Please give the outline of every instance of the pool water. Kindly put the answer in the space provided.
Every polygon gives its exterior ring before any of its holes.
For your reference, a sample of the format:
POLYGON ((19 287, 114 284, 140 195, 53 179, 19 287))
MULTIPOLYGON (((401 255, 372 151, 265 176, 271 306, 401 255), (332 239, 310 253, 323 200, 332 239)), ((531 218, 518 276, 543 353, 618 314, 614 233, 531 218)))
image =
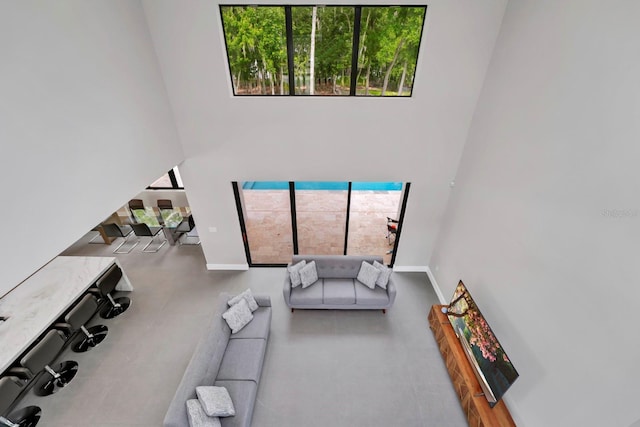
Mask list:
MULTIPOLYGON (((295 188, 299 190, 348 190, 348 182, 320 181, 296 181, 295 188)), ((352 182, 352 190, 357 191, 363 191, 367 190, 372 191, 400 191, 402 188, 402 182, 352 182)), ((243 189, 262 190, 287 190, 289 187, 289 183, 285 181, 245 181, 242 186, 243 189)))

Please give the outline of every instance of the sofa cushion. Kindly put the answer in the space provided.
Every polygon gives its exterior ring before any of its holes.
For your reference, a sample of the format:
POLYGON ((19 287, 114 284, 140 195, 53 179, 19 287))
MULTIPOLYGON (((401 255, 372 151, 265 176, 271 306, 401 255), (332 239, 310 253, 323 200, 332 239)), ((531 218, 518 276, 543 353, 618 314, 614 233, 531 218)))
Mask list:
POLYGON ((299 286, 301 283, 300 270, 306 265, 306 261, 302 260, 287 267, 290 276, 291 286, 293 288, 299 286))
POLYGON ((240 301, 234 305, 229 308, 222 316, 226 321, 231 329, 233 334, 238 332, 254 318, 245 299, 240 299, 240 301))
POLYGON ((258 338, 267 339, 269 335, 272 313, 271 307, 260 307, 252 313, 254 317, 252 321, 243 328, 238 333, 231 335, 231 339, 258 338))
POLYGON ((266 340, 262 339, 231 339, 228 343, 216 380, 251 380, 259 382, 264 354, 266 349, 266 340))
POLYGON ((228 391, 236 411, 236 415, 232 417, 225 417, 220 419, 222 427, 250 427, 251 425, 253 411, 258 387, 256 383, 252 381, 236 380, 220 380, 215 382, 215 386, 225 387, 228 391))
POLYGON ((302 286, 304 289, 314 284, 318 279, 318 275, 317 273, 315 261, 310 261, 312 262, 308 263, 303 267, 299 270, 302 286))
POLYGON ((292 260, 292 264, 305 260, 306 262, 315 261, 319 279, 330 278, 356 278, 360 268, 362 261, 372 262, 376 260, 383 262, 382 257, 376 256, 365 256, 351 255, 347 256, 341 255, 293 255, 292 260))
POLYGON ((356 298, 353 279, 326 279, 322 282, 324 283, 323 296, 323 304, 355 304, 356 298))
POLYGON ((186 405, 189 424, 192 427, 220 427, 221 423, 217 417, 211 417, 206 414, 199 400, 197 399, 191 399, 186 401, 186 405))
POLYGON ((232 306, 237 303, 242 299, 245 299, 251 312, 254 312, 258 308, 258 304, 254 298, 252 294, 251 289, 246 289, 246 290, 230 299, 228 302, 228 306, 232 306))
POLYGON ((354 284, 355 289, 356 301, 357 305, 370 305, 379 306, 387 304, 389 302, 389 298, 386 290, 380 287, 376 286, 372 289, 363 284, 356 281, 354 284))
POLYGON ((315 284, 309 287, 305 288, 298 287, 291 289, 290 301, 292 305, 318 305, 323 303, 323 289, 322 280, 318 280, 315 284))
POLYGON ((377 278, 380 276, 381 271, 366 261, 362 261, 360 270, 357 276, 357 280, 372 289, 375 287, 377 278))
POLYGON ((226 388, 217 386, 200 386, 196 388, 196 393, 204 411, 209 417, 221 417, 234 416, 236 412, 229 394, 226 388))
POLYGON ((388 283, 389 279, 392 272, 392 270, 385 265, 378 262, 379 261, 374 261, 373 266, 380 270, 380 274, 377 279, 375 283, 378 286, 386 290, 388 283))

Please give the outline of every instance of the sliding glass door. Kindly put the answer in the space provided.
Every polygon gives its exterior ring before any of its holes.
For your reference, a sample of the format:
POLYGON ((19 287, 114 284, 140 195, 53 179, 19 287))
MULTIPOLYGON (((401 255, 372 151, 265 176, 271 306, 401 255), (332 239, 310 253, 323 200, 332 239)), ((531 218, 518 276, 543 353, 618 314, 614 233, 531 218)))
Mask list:
POLYGON ((344 254, 346 221, 347 215, 348 182, 295 182, 295 202, 297 222, 298 253, 303 254, 334 255, 340 255, 344 254))
POLYGON ((292 182, 263 181, 233 183, 247 258, 251 266, 280 266, 289 263, 293 254, 336 255, 377 255, 382 257, 386 264, 392 265, 400 234, 402 219, 402 207, 406 205, 409 183, 393 182, 292 182))
POLYGON ((246 233, 245 237, 248 247, 252 264, 285 264, 289 262, 293 253, 293 240, 291 216, 289 186, 288 182, 271 182, 267 184, 260 182, 243 182, 241 188, 241 202, 243 206, 243 210, 246 233))
POLYGON ((388 225, 393 226, 394 222, 398 220, 401 198, 402 182, 353 182, 352 186, 349 221, 349 229, 347 249, 347 255, 368 255, 373 254, 383 256, 386 265, 390 263, 393 247, 396 235, 389 235, 388 225))

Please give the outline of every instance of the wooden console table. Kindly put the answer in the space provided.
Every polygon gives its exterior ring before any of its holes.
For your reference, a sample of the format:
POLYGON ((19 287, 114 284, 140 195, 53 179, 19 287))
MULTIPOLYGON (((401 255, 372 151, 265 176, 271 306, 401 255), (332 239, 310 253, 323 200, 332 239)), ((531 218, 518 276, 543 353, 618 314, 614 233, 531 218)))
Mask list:
POLYGON ((515 424, 503 400, 500 400, 492 409, 482 393, 481 387, 448 318, 441 310, 445 305, 433 305, 428 316, 429 324, 436 340, 455 389, 471 427, 515 427, 515 424))

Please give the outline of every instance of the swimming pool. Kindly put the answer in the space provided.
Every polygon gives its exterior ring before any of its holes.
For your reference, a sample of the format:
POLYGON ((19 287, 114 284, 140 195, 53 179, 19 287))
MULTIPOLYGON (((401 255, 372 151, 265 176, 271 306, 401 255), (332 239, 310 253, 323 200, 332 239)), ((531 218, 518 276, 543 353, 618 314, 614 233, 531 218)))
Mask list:
MULTIPOLYGON (((337 182, 331 181, 327 182, 319 181, 299 181, 295 183, 295 188, 299 190, 348 190, 348 182, 337 182)), ((357 191, 400 191, 402 188, 402 182, 352 182, 352 190, 357 191)), ((287 190, 289 187, 289 183, 285 181, 245 181, 242 186, 243 189, 262 190, 287 190)))

